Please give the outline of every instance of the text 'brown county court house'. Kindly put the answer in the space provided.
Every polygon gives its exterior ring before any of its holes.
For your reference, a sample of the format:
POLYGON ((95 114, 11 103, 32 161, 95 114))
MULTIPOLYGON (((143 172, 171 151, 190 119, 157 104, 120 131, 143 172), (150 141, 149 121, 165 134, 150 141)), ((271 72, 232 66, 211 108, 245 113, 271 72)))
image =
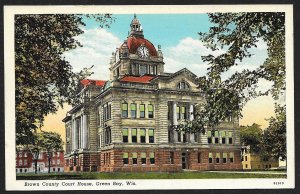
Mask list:
POLYGON ((209 129, 204 134, 200 132, 189 134, 178 132, 172 126, 176 125, 185 119, 193 120, 193 112, 196 106, 205 102, 204 94, 197 86, 197 76, 185 68, 175 73, 164 73, 164 66, 173 64, 164 64, 162 51, 160 46, 156 49, 151 42, 144 38, 143 31, 139 21, 135 16, 130 25, 131 29, 126 41, 112 54, 110 65, 110 79, 106 81, 85 79, 80 82, 81 90, 79 94, 81 103, 71 109, 63 120, 66 127, 65 171, 86 171, 119 172, 162 171, 171 172, 185 169, 194 170, 209 170, 242 169, 240 154, 241 149, 237 118, 232 118, 225 122, 222 122, 213 134, 209 129))

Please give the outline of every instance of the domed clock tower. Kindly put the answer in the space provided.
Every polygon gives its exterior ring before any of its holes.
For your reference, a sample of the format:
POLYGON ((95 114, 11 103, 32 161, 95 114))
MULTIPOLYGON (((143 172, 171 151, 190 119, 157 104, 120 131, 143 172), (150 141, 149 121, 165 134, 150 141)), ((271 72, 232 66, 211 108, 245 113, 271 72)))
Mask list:
POLYGON ((164 73, 164 64, 160 44, 157 50, 151 42, 144 38, 142 27, 135 14, 134 17, 130 24, 131 30, 126 40, 122 44, 116 51, 112 53, 110 64, 110 79, 114 82, 119 80, 125 76, 134 76, 139 77, 147 75, 155 76, 164 73))

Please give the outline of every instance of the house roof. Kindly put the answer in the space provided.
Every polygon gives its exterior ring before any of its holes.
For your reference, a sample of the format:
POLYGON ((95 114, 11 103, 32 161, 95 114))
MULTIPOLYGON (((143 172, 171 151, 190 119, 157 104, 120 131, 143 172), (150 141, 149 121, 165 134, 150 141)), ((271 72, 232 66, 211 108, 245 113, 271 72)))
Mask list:
POLYGON ((102 87, 105 85, 106 81, 104 80, 96 80, 88 79, 84 79, 79 82, 84 86, 90 85, 94 85, 102 87))
POLYGON ((145 75, 143 76, 125 76, 119 80, 122 82, 127 82, 142 83, 150 83, 150 81, 156 76, 145 75))

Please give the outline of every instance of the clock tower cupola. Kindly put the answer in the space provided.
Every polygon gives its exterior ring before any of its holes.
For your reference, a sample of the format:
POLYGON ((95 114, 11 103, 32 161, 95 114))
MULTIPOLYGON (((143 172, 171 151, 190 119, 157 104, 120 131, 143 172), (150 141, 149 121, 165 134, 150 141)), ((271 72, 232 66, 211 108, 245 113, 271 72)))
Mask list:
POLYGON ((110 65, 110 79, 117 81, 121 79, 126 76, 134 76, 138 77, 143 76, 150 76, 154 77, 163 73, 164 71, 164 65, 162 51, 159 45, 157 50, 154 45, 148 40, 144 38, 143 29, 141 24, 135 13, 133 18, 130 24, 130 31, 126 40, 117 48, 115 53, 113 53, 110 65))

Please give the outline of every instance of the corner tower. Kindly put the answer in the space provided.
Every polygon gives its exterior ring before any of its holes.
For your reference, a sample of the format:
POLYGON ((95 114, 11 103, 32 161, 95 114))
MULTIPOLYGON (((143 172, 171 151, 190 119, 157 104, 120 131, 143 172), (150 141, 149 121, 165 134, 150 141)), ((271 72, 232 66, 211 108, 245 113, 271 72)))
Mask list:
POLYGON ((112 53, 110 64, 110 79, 113 81, 117 81, 127 75, 141 77, 139 76, 150 75, 154 76, 162 74, 164 72, 164 68, 163 55, 159 44, 157 50, 155 47, 150 41, 144 38, 143 29, 141 24, 135 13, 133 18, 130 24, 130 32, 127 38, 115 52, 112 53))

